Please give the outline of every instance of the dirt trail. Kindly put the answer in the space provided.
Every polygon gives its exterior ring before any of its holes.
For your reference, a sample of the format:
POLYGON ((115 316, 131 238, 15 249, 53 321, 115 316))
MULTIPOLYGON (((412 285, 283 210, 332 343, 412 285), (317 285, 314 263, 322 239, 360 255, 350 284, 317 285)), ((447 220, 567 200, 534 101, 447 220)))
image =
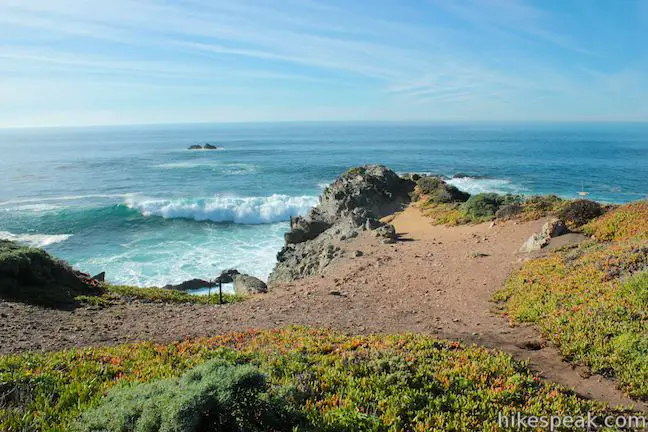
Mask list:
POLYGON ((171 341, 184 337, 198 337, 251 328, 268 328, 295 324, 332 328, 349 334, 407 332, 426 333, 500 349, 530 363, 542 376, 571 388, 580 395, 618 405, 633 405, 648 412, 647 405, 634 402, 615 389, 613 382, 597 376, 587 377, 585 371, 563 362, 556 349, 550 346, 530 327, 510 327, 505 319, 492 312, 491 294, 503 284, 510 272, 522 263, 517 251, 523 241, 542 226, 543 220, 525 223, 508 222, 490 227, 486 224, 448 228, 431 225, 415 208, 410 207, 392 220, 402 240, 392 245, 380 244, 368 234, 340 244, 348 257, 332 267, 323 275, 276 287, 268 294, 237 304, 221 306, 171 305, 135 302, 121 304, 104 310, 78 309, 74 311, 47 310, 15 303, 0 302, 0 353, 21 352, 27 350, 51 350, 77 346, 112 344, 136 340, 171 341))

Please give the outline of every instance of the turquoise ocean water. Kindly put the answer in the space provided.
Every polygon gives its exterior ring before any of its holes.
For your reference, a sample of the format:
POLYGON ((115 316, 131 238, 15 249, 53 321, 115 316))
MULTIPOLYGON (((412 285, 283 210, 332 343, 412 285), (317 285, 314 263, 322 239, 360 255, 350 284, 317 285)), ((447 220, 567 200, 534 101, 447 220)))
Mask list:
POLYGON ((451 180, 457 186, 472 193, 487 191, 531 194, 552 193, 575 198, 583 186, 593 199, 611 202, 627 202, 648 196, 648 124, 423 125, 419 124, 272 124, 153 126, 0 130, 0 236, 41 246, 90 274, 105 271, 110 282, 148 286, 176 283, 193 277, 212 278, 224 269, 233 267, 265 279, 271 270, 277 251, 281 248, 289 217, 304 213, 315 203, 322 189, 348 167, 368 163, 382 163, 399 172, 425 172, 451 176, 459 172, 470 174, 470 178, 451 180), (217 151, 188 151, 188 145, 208 142, 225 148, 217 151))

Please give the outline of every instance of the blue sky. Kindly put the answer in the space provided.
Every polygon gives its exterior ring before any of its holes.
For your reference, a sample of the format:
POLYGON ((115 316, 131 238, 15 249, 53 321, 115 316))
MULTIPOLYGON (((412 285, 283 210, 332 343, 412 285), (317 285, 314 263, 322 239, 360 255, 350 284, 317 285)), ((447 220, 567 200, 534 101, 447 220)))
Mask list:
POLYGON ((392 0, 109 0, 0 0, 0 127, 21 126, 258 121, 377 120, 412 121, 648 121, 648 0, 392 0))

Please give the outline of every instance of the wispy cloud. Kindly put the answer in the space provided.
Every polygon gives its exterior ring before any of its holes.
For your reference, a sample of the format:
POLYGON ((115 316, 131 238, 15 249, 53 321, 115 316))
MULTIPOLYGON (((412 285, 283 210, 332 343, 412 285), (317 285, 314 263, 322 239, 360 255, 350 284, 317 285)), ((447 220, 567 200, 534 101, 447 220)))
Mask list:
MULTIPOLYGON (((576 19, 567 11, 545 9, 544 3, 521 0, 426 0, 428 5, 415 7, 407 3, 295 0, 271 3, 260 0, 181 0, 170 2, 151 0, 113 0, 109 2, 91 2, 84 0, 0 0, 0 24, 5 29, 0 37, 0 102, 34 104, 34 109, 57 110, 56 100, 39 99, 32 89, 59 88, 84 95, 68 108, 86 112, 93 109, 106 111, 108 102, 119 103, 119 97, 106 97, 106 89, 129 93, 123 96, 144 111, 164 100, 165 91, 188 101, 197 94, 219 95, 213 108, 246 104, 252 121, 260 111, 253 106, 265 104, 264 95, 279 103, 318 113, 357 107, 358 112, 379 118, 389 113, 415 117, 428 114, 431 119, 449 116, 475 118, 478 106, 482 117, 492 116, 494 108, 533 113, 552 112, 547 104, 561 102, 561 95, 590 100, 592 91, 604 88, 612 102, 621 107, 629 85, 635 86, 634 96, 647 93, 644 71, 627 67, 609 68, 604 54, 565 24, 576 19), (544 107, 529 106, 529 101, 543 101, 544 107)), ((6 112, 0 109, 0 124, 5 124, 6 112)))

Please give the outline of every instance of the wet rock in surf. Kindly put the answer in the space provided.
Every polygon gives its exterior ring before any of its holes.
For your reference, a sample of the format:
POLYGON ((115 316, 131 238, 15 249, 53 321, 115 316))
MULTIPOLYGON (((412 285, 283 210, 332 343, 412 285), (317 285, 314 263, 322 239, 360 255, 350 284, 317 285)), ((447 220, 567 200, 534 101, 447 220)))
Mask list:
POLYGON ((233 282, 235 277, 241 273, 238 270, 234 269, 229 269, 224 271, 216 278, 215 282, 218 283, 231 283, 233 282))
POLYGON ((197 145, 192 145, 187 148, 190 150, 201 150, 204 148, 200 145, 199 145, 195 144, 197 145))
POLYGON ((168 285, 164 286, 164 289, 184 291, 196 289, 206 288, 210 286, 210 282, 200 279, 190 279, 192 280, 185 281, 179 284, 175 285, 168 285))
POLYGON ((270 284, 295 280, 319 273, 344 254, 336 242, 357 236, 360 231, 369 230, 375 232, 377 237, 383 237, 389 241, 395 241, 395 230, 389 225, 378 220, 383 217, 402 209, 404 204, 408 203, 415 184, 412 180, 399 177, 396 173, 381 165, 368 165, 352 168, 343 174, 322 193, 319 204, 310 211, 306 216, 293 219, 291 230, 285 236, 286 245, 277 255, 278 262, 269 279, 270 284))

